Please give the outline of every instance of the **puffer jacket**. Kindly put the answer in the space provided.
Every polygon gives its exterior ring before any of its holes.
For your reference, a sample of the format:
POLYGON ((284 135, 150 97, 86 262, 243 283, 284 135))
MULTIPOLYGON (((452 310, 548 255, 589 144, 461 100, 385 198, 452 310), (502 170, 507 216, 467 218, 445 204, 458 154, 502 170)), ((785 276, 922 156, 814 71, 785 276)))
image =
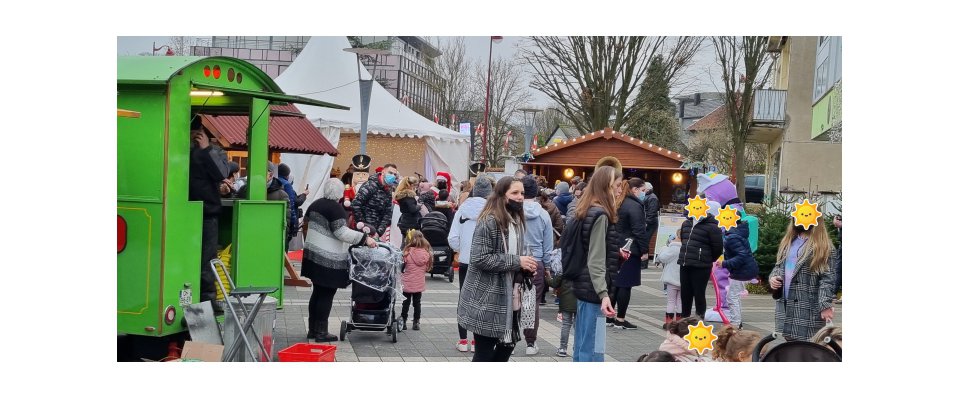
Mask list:
POLYGON ((411 190, 404 190, 395 193, 394 197, 399 207, 401 214, 398 223, 398 227, 403 233, 410 229, 420 229, 420 215, 415 192, 411 190))
POLYGON ((375 173, 358 189, 356 197, 352 203, 354 214, 354 218, 357 223, 362 222, 370 227, 378 235, 382 236, 385 232, 391 221, 393 209, 392 202, 391 188, 381 183, 381 173, 375 173))
POLYGON ((452 203, 448 201, 437 201, 434 207, 434 211, 442 213, 447 219, 447 233, 451 229, 453 218, 455 213, 454 208, 452 203))
POLYGON ((553 200, 559 211, 561 215, 565 216, 567 213, 568 205, 572 202, 574 198, 573 194, 568 192, 563 194, 557 195, 553 200))
POLYGON ((478 217, 486 203, 486 199, 481 197, 471 197, 464 201, 454 215, 452 222, 451 228, 448 234, 448 241, 451 248, 456 252, 460 253, 459 259, 461 263, 469 265, 469 261, 471 256, 470 252, 478 217))
POLYGON ((681 226, 681 249, 678 263, 682 267, 705 268, 711 268, 713 263, 723 254, 723 234, 714 215, 709 215, 695 223, 692 218, 688 218, 681 226))
MULTIPOLYGON (((507 239, 505 233, 500 230, 493 216, 489 215, 477 222, 473 238, 469 266, 461 291, 457 309, 458 323, 471 332, 484 336, 497 338, 505 342, 512 342, 513 317, 512 298, 514 274, 520 271, 520 256, 508 254, 504 245, 507 239)), ((518 233, 521 249, 523 235, 522 231, 518 233)))
POLYGON ((668 336, 660 346, 658 350, 670 353, 677 362, 707 362, 711 361, 708 357, 700 356, 696 350, 690 350, 688 347, 688 343, 682 338, 676 335, 668 334, 668 336))
POLYGON ((630 193, 624 199, 618 211, 618 221, 616 225, 617 231, 621 239, 621 246, 625 244, 627 238, 632 238, 633 240, 630 250, 632 255, 641 256, 649 252, 647 244, 646 221, 644 206, 637 197, 630 193))
POLYGON ((759 267, 750 249, 749 238, 749 226, 744 222, 740 221, 736 227, 726 232, 724 236, 724 259, 722 266, 730 271, 730 278, 741 281, 748 281, 757 277, 759 273, 759 267))
POLYGON ((652 192, 647 193, 642 201, 644 205, 644 209, 646 221, 646 235, 644 241, 648 246, 650 241, 658 229, 659 224, 658 219, 660 207, 660 203, 658 197, 652 192))
MULTIPOLYGON (((579 299, 588 302, 599 304, 601 300, 600 293, 607 291, 607 287, 595 288, 590 276, 587 265, 584 265, 572 281, 572 286, 575 296, 579 299)), ((615 224, 610 223, 608 218, 605 254, 606 281, 609 283, 614 278, 619 269, 621 262, 619 254, 619 236, 616 231, 615 224)), ((606 216, 604 209, 598 206, 593 206, 588 211, 582 224, 583 252, 589 252, 589 244, 592 227, 597 218, 602 215, 606 216)))
MULTIPOLYGON (((550 218, 553 229, 557 231, 557 233, 562 233, 564 225, 564 221, 562 215, 555 204, 551 201, 547 201, 545 202, 540 202, 540 204, 544 210, 546 210, 550 218)), ((555 244, 559 239, 559 234, 554 234, 555 244)))

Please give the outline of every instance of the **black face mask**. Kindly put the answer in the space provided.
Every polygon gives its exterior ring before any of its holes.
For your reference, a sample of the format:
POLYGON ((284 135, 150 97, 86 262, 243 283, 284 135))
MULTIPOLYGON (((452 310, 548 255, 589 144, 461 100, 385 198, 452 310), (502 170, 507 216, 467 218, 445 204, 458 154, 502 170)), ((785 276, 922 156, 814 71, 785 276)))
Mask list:
POLYGON ((508 200, 506 207, 508 210, 513 212, 518 213, 523 211, 523 202, 520 201, 508 200))
POLYGON ((800 234, 805 232, 807 231, 803 226, 799 226, 795 225, 794 228, 796 234, 800 234))

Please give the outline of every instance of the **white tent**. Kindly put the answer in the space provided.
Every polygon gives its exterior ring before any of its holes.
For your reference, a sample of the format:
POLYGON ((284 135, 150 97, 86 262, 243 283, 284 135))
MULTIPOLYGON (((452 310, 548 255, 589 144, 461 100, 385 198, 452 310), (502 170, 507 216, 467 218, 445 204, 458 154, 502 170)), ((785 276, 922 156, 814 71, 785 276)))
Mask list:
MULTIPOLYGON (((334 146, 339 146, 341 132, 360 132, 361 108, 356 55, 342 50, 351 47, 346 37, 312 37, 296 60, 275 80, 285 93, 307 97, 347 106, 351 110, 341 110, 301 105, 297 106, 334 146)), ((374 81, 371 95, 368 119, 368 135, 387 135, 395 137, 423 138, 426 144, 423 156, 423 170, 426 177, 433 177, 437 171, 449 171, 456 182, 468 179, 469 137, 435 123, 414 112, 397 100, 378 83, 374 81)), ((299 193, 309 184, 310 192, 304 208, 317 198, 323 181, 329 176, 334 160, 329 156, 282 153, 281 160, 291 168, 295 188, 299 193)), ((361 65, 360 72, 364 79, 370 79, 370 74, 361 65)), ((392 160, 374 160, 373 165, 381 165, 392 160)), ((351 158, 354 154, 342 154, 338 157, 351 158)))

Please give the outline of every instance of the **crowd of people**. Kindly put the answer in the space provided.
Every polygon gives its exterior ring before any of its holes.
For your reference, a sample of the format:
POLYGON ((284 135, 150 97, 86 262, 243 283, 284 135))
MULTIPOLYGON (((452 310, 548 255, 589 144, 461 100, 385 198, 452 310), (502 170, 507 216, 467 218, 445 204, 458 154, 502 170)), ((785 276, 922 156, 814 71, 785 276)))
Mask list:
MULTIPOLYGON (((750 246, 750 228, 742 221, 731 227, 721 227, 716 218, 720 209, 730 206, 743 210, 736 196, 717 195, 712 184, 700 185, 710 210, 704 217, 688 217, 654 258, 649 249, 657 228, 660 203, 651 184, 638 177, 625 177, 617 159, 602 158, 588 179, 577 177, 548 187, 544 179, 520 170, 496 181, 482 170, 456 185, 449 173, 441 171, 430 181, 416 173, 403 176, 394 164, 387 163, 369 174, 369 158, 355 158, 347 174, 324 182, 321 198, 308 207, 304 220, 305 228, 303 274, 313 280, 308 335, 318 341, 336 340, 326 327, 334 293, 348 284, 345 247, 388 240, 392 216, 398 212, 404 264, 401 330, 407 329, 409 305, 413 304, 412 330, 420 330, 426 274, 433 268, 432 243, 420 232, 428 214, 440 213, 448 224, 445 244, 456 254, 459 286, 457 351, 474 353, 473 361, 508 361, 521 342, 527 355, 539 355, 538 337, 542 305, 546 304, 546 295, 553 287, 562 328, 556 357, 572 356, 574 362, 604 361, 606 328, 633 330, 638 326, 626 319, 633 287, 640 285, 641 271, 653 262, 663 267, 661 278, 666 300, 663 329, 669 333, 660 348, 641 357, 640 361, 748 361, 761 335, 743 329, 740 296, 746 283, 759 277, 758 267, 750 246), (710 357, 687 348, 688 327, 707 318, 706 285, 720 269, 729 279, 723 295, 727 318, 710 357), (575 336, 569 350, 570 332, 575 336)), ((839 337, 839 328, 831 325, 839 259, 822 223, 807 227, 791 225, 783 237, 769 281, 776 300, 776 330, 789 340, 813 340, 822 335, 839 337)), ((282 199, 292 204, 291 220, 297 216, 299 195, 284 190, 291 181, 283 174, 290 169, 281 168, 276 174, 282 199)))

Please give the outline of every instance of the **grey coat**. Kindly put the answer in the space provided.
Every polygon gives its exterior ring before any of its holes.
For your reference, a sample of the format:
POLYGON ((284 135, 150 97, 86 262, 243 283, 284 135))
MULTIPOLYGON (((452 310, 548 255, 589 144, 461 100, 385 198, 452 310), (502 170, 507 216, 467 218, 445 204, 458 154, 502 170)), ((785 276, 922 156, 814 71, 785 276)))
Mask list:
MULTIPOLYGON (((798 260, 788 295, 776 301, 775 322, 777 332, 781 332, 787 340, 809 340, 817 331, 825 326, 826 322, 820 316, 820 311, 833 307, 832 300, 834 293, 834 275, 833 270, 836 264, 836 251, 834 250, 828 260, 829 268, 820 274, 812 274, 810 267, 810 255, 798 260)), ((771 279, 774 275, 783 279, 785 272, 785 263, 781 262, 776 265, 770 275, 771 279)))
MULTIPOLYGON (((488 215, 477 222, 470 253, 469 267, 461 291, 457 310, 458 323, 470 331, 483 336, 498 338, 507 343, 512 342, 512 290, 515 272, 521 269, 519 255, 509 255, 504 247, 506 239, 492 216, 488 215)), ((523 233, 519 232, 519 238, 522 246, 523 233)))

